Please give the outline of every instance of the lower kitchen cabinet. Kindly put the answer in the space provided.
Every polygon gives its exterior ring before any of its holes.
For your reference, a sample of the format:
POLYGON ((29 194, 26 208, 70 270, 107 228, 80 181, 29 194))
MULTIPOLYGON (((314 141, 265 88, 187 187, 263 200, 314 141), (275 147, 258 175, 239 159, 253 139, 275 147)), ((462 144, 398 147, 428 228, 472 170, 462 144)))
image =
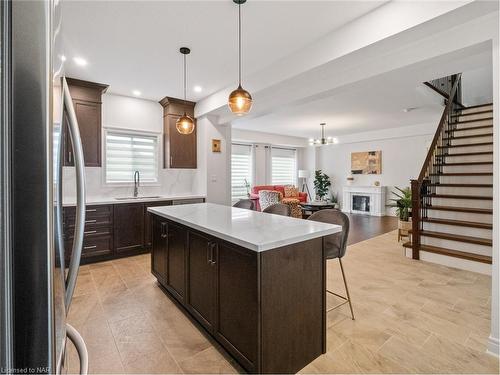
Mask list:
POLYGON ((217 301, 217 320, 215 336, 241 363, 245 363, 247 368, 253 368, 257 360, 257 340, 258 324, 257 319, 258 315, 257 306, 258 297, 257 278, 257 258, 256 253, 225 242, 220 242, 217 246, 217 250, 215 258, 216 267, 217 301))
POLYGON ((152 233, 153 237, 152 240, 155 245, 151 250, 151 266, 153 275, 163 284, 166 284, 167 276, 167 254, 168 250, 167 243, 167 222, 156 218, 152 222, 152 233))
POLYGON ((183 226, 153 214, 152 272, 167 291, 181 303, 202 326, 211 334, 247 369, 251 371, 257 368, 258 318, 258 268, 257 253, 245 249, 183 226), (180 285, 184 288, 181 293, 180 285), (185 276, 186 283, 182 283, 185 276))
POLYGON ((185 228, 172 223, 168 223, 167 228, 167 246, 168 250, 167 255, 167 285, 172 293, 176 294, 177 298, 182 301, 185 295, 185 288, 186 280, 185 275, 186 252, 188 231, 185 228))
POLYGON ((215 243, 207 236, 191 231, 189 231, 188 250, 188 262, 186 271, 188 276, 188 289, 187 308, 207 330, 213 332, 216 320, 215 317, 216 310, 215 301, 216 297, 215 280, 215 264, 213 261, 215 243))
POLYGON ((144 205, 141 203, 119 204, 114 206, 113 222, 114 224, 114 243, 116 253, 125 252, 131 252, 144 249, 144 205))

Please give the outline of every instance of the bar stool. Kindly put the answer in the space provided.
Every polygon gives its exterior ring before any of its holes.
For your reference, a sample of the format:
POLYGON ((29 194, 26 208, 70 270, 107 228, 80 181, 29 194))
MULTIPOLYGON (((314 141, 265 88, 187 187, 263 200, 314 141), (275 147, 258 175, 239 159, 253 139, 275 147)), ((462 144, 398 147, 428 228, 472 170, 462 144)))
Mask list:
POLYGON ((275 214, 285 216, 290 216, 291 212, 291 210, 289 206, 281 203, 277 203, 267 207, 262 211, 265 213, 275 214))
POLYGON ((346 296, 343 296, 327 289, 327 292, 342 299, 344 301, 326 311, 328 312, 341 306, 347 303, 349 304, 352 320, 355 319, 344 270, 341 258, 345 255, 347 248, 347 242, 349 230, 349 217, 341 211, 333 209, 324 209, 314 213, 307 219, 310 220, 338 225, 342 225, 342 231, 338 233, 324 237, 324 246, 326 255, 326 259, 338 259, 346 292, 346 296))
POLYGON ((253 200, 249 199, 241 199, 232 206, 234 207, 251 210, 255 210, 255 204, 253 200))

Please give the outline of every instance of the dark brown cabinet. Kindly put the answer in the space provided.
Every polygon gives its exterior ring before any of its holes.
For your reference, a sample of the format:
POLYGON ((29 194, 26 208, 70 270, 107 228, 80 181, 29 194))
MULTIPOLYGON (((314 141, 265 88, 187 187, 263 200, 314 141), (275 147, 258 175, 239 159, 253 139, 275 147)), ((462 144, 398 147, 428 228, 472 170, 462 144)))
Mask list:
POLYGON ((215 264, 213 260, 216 244, 208 237, 189 230, 188 253, 188 265, 187 270, 189 290, 188 290, 187 307, 202 325, 213 333, 215 324, 215 300, 216 296, 215 283, 215 264))
POLYGON ((245 368, 254 368, 257 360, 257 334, 258 330, 257 315, 258 291, 256 281, 258 277, 257 272, 257 257, 256 253, 225 242, 219 242, 214 260, 216 265, 217 303, 217 313, 216 336, 231 352, 234 356, 238 357, 239 361, 245 363, 245 368))
POLYGON ((166 283, 167 277, 167 255, 168 251, 167 242, 167 222, 158 218, 152 219, 153 239, 155 245, 151 251, 151 263, 152 273, 160 280, 164 283, 166 283))
MULTIPOLYGON (((68 84, 72 98, 81 136, 85 165, 89 167, 101 167, 101 118, 102 94, 106 91, 108 86, 101 84, 68 78, 68 84)), ((66 133, 64 137, 64 165, 69 166, 74 165, 74 158, 69 136, 66 131, 67 127, 64 127, 66 133)), ((66 114, 63 121, 67 121, 66 114)))
POLYGON ((167 230, 167 245, 168 249, 167 260, 167 285, 171 288, 171 292, 177 295, 178 299, 182 301, 184 299, 185 291, 185 270, 186 248, 188 233, 185 228, 172 223, 168 223, 167 230))
POLYGON ((176 120, 185 113, 194 119, 194 107, 195 103, 174 98, 168 97, 164 97, 160 102, 164 109, 164 150, 163 167, 168 168, 197 169, 197 133, 196 125, 194 132, 188 135, 180 134, 176 128, 176 120))
POLYGON ((144 204, 139 203, 119 204, 115 205, 113 218, 114 228, 114 244, 116 252, 128 252, 138 250, 142 250, 144 247, 144 204))
POLYGON ((172 272, 178 272, 178 280, 182 280, 182 272, 186 274, 185 295, 184 299, 172 291, 172 282, 161 278, 157 278, 169 294, 178 300, 186 309, 237 361, 247 372, 264 373, 295 373, 326 351, 326 262, 324 255, 322 238, 316 238, 264 251, 253 251, 154 214, 154 222, 167 223, 162 227, 154 223, 152 272, 157 275, 159 267, 165 267, 168 280, 172 272), (182 249, 182 240, 179 247, 171 243, 165 253, 165 239, 160 235, 170 230, 179 231, 179 238, 187 239, 187 253, 183 258, 180 250, 176 259, 168 254, 173 249, 182 249), (187 260, 183 265, 181 259, 187 260))
POLYGON ((152 244, 152 236, 153 232, 152 229, 153 223, 153 219, 152 215, 146 210, 150 207, 154 207, 172 205, 172 201, 162 201, 160 202, 148 202, 144 204, 144 209, 145 213, 144 218, 145 222, 144 223, 144 238, 146 248, 151 248, 152 244))

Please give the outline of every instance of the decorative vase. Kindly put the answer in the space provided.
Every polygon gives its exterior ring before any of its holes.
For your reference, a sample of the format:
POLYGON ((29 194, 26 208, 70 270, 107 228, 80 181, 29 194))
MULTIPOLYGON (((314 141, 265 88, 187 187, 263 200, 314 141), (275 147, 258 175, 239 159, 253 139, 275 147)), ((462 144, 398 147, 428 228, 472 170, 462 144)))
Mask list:
POLYGON ((399 229, 403 230, 408 231, 412 229, 412 224, 411 217, 408 221, 404 221, 400 219, 398 221, 398 229, 399 229))

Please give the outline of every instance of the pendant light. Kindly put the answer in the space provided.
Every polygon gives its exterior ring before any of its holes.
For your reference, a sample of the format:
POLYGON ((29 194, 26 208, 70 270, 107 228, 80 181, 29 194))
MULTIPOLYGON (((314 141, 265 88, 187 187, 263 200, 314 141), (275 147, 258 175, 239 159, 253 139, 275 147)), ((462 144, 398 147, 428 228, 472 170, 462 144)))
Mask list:
POLYGON ((236 90, 235 90, 229 95, 228 102, 229 107, 231 111, 235 114, 240 116, 247 114, 250 110, 252 106, 252 98, 249 92, 242 88, 241 83, 241 4, 245 4, 246 0, 234 0, 232 1, 238 5, 238 38, 239 68, 239 84, 236 90))
POLYGON ((336 138, 330 137, 326 137, 325 134, 325 129, 326 123, 322 123, 320 124, 321 128, 321 138, 317 139, 309 139, 309 145, 314 146, 318 146, 325 145, 334 144, 338 143, 336 138))
MULTIPOLYGON (((179 133, 185 135, 191 134, 194 130, 195 126, 194 122, 192 118, 186 114, 185 110, 184 113, 177 121, 176 124, 176 128, 179 133)), ((186 55, 190 54, 190 49, 186 47, 180 47, 180 53, 183 54, 184 64, 184 104, 186 104, 186 89, 187 85, 186 72, 186 55)))

